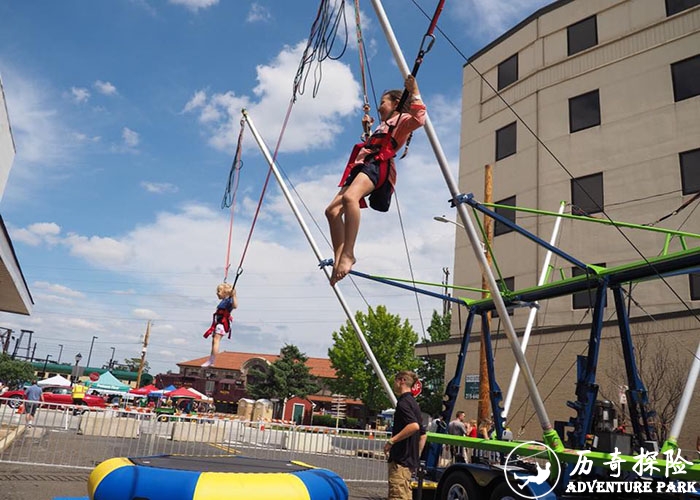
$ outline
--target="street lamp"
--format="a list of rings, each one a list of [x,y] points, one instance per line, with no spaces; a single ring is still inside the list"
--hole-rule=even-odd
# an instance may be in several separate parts
[[[450,223],[462,229],[466,228],[460,223],[453,220],[449,219],[444,216],[435,216],[432,218],[436,221],[444,223]],[[486,250],[487,252],[486,246],[483,241],[480,241],[482,252],[486,253]]]
[[[73,382],[77,381],[79,377],[79,362],[81,361],[82,357],[81,353],[77,353],[75,356],[75,365],[74,369]]]
[[[434,216],[433,219],[439,222],[446,223],[450,223],[455,225],[463,229],[465,229],[463,225],[457,222],[450,219],[448,219],[444,216]]]
[[[110,371],[113,367],[115,350],[115,347],[110,347],[110,348],[112,351],[111,360],[110,358],[109,365],[109,369]]]
[[[61,348],[60,349],[58,357],[57,364],[60,364],[61,357],[63,349],[63,344],[59,344],[57,345]]]
[[[88,358],[86,365],[87,368],[89,368],[90,364],[91,356],[95,339],[99,338],[97,336],[93,336],[92,339],[90,348]]]

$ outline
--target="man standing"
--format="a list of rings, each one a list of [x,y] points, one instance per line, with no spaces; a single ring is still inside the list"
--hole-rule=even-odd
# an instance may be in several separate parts
[[[41,387],[37,383],[36,379],[32,379],[32,385],[25,390],[26,397],[25,410],[25,417],[27,428],[32,428],[33,424],[34,416],[37,410],[40,401],[43,401],[43,393]]]
[[[401,371],[395,376],[393,389],[398,398],[394,416],[393,435],[385,445],[384,451],[388,456],[388,500],[412,500],[412,493],[410,485],[411,475],[419,467],[419,457],[425,442],[426,437],[420,409],[411,392],[411,388],[418,379],[415,373],[411,371]]]
[[[72,389],[72,399],[74,405],[83,405],[86,392],[87,392],[87,387],[79,382],[75,382]]]
[[[448,424],[448,434],[459,436],[468,436],[470,431],[467,427],[469,424],[464,424],[465,416],[465,411],[458,411],[455,418]],[[454,463],[466,463],[465,448],[460,446],[449,446]]]

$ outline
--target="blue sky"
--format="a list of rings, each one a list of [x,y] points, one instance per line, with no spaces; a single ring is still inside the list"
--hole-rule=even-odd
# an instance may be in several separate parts
[[[116,360],[139,356],[147,321],[153,321],[147,358],[154,373],[177,369],[176,362],[207,355],[211,343],[202,338],[217,302],[214,289],[224,276],[230,212],[220,207],[239,131],[240,111],[245,106],[268,144],[275,145],[292,92],[292,84],[319,2],[184,0],[123,0],[110,2],[30,0],[0,3],[0,69],[17,153],[0,206],[36,306],[31,317],[0,313],[0,327],[33,330],[37,357],[56,359],[63,344],[62,362],[81,352],[85,364],[93,335],[92,367],[107,363],[114,347]],[[292,213],[274,183],[266,195],[237,287],[239,298],[232,339],[223,341],[222,350],[275,353],[286,343],[296,345],[309,356],[326,357],[332,334],[346,319]],[[323,211],[333,194],[350,149],[360,133],[362,95],[353,13],[348,10],[348,49],[340,60],[323,62],[318,96],[308,90],[295,103],[277,158],[309,213],[302,209],[320,249],[331,257]],[[450,195],[422,130],[415,137],[408,157],[399,162],[398,201],[415,279],[440,283],[443,267],[453,268],[454,226],[433,222],[433,215],[454,215],[446,201]],[[418,76],[422,96],[455,175],[458,167],[460,92],[464,59],[439,35]],[[447,1],[439,25],[460,51],[469,56],[546,3],[542,0]],[[358,271],[408,278],[410,273],[395,201],[389,214],[364,211],[357,249]],[[440,300],[416,296],[396,288],[357,281],[360,292],[346,279],[340,285],[352,310],[385,304],[391,312],[409,320],[421,336]],[[230,256],[233,280],[268,167],[247,130]],[[369,1],[362,1],[363,34],[376,93],[403,83]],[[411,0],[385,0],[384,7],[410,66],[429,22]],[[435,1],[415,0],[426,12],[433,13]]]

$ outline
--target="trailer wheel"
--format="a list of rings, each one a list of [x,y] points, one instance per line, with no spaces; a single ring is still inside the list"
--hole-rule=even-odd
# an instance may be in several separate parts
[[[478,496],[477,486],[471,476],[465,472],[461,471],[456,471],[449,475],[441,489],[442,489],[440,500],[477,500]]]
[[[502,482],[498,484],[491,494],[490,500],[519,500],[523,497],[517,496],[506,482]]]

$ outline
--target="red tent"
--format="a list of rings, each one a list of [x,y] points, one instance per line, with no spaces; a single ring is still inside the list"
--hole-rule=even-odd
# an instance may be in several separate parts
[[[186,387],[181,387],[177,389],[166,394],[169,398],[185,397],[195,399],[200,399],[199,395],[191,391]]]
[[[155,386],[156,385],[150,384],[140,388],[134,389],[129,390],[129,393],[141,395],[147,395],[151,392],[160,390]]]

